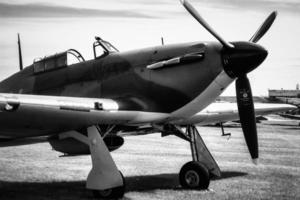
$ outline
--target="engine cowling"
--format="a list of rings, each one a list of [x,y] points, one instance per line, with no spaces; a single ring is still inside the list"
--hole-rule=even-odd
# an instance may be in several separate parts
[[[53,149],[59,152],[61,152],[67,155],[86,155],[90,154],[89,146],[88,145],[73,138],[70,138],[60,139],[57,137],[50,137],[48,140]],[[124,140],[123,137],[118,136],[114,135],[115,136],[108,136],[104,138],[104,141],[110,152],[115,150],[119,148],[124,144]]]

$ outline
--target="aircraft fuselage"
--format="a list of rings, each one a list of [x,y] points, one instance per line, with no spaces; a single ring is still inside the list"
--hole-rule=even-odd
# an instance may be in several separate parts
[[[189,43],[186,44],[163,46],[119,53],[114,53],[97,59],[79,63],[55,70],[34,74],[32,65],[6,79],[0,83],[0,93],[7,93],[31,94],[61,96],[101,98],[107,98],[116,100],[120,106],[120,110],[133,110],[169,113],[175,111],[189,102],[202,93],[223,70],[220,52],[222,47],[217,43]],[[147,69],[147,65],[157,62],[170,59],[175,57],[198,52],[203,52],[204,58],[199,61],[174,65],[165,67],[158,69]]]
[[[189,117],[203,109],[217,98],[222,92],[234,79],[231,78],[224,72],[222,60],[222,44],[215,42],[204,43],[202,42],[189,43],[161,46],[125,52],[112,53],[108,55],[91,60],[78,63],[57,69],[47,71],[40,73],[34,73],[34,65],[30,65],[21,71],[14,74],[0,83],[0,93],[28,94],[73,97],[100,98],[111,99],[118,103],[120,111],[139,111],[155,113],[171,113],[176,118]],[[5,135],[10,135],[15,137],[45,135],[59,132],[61,128],[57,127],[47,127],[47,123],[42,126],[38,124],[44,124],[44,119],[34,119],[36,120],[42,120],[36,125],[32,124],[32,119],[28,119],[10,120],[10,113],[2,112],[0,115],[0,134]],[[202,54],[202,59],[194,60],[189,57],[185,57],[186,62],[182,62],[155,69],[150,69],[149,65],[192,54]]]

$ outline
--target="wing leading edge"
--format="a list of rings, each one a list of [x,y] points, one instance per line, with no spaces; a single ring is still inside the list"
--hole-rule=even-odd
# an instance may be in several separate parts
[[[1,94],[0,96],[0,124],[1,122],[0,132],[2,136],[7,136],[22,137],[22,135],[12,135],[15,133],[22,132],[26,129],[36,130],[35,134],[29,136],[27,132],[26,137],[31,136],[46,135],[52,132],[54,132],[77,129],[97,124],[140,124],[159,121],[167,118],[169,115],[165,113],[142,112],[138,111],[126,111],[120,110],[117,102],[111,99],[84,98],[31,95],[13,94]]]
[[[205,125],[223,122],[230,121],[239,120],[239,116],[238,111],[237,104],[235,103],[216,102],[211,104],[200,112],[190,118],[177,121],[176,124],[180,125],[189,124]],[[257,116],[261,116],[270,114],[283,112],[291,110],[296,109],[296,107],[291,105],[285,104],[281,104],[261,103],[255,103],[254,105],[255,111],[255,115]]]
[[[47,135],[61,131],[74,130],[98,124],[109,124],[132,125],[153,124],[161,122],[167,122],[178,125],[185,125],[192,124],[203,125],[229,121],[238,120],[239,118],[238,111],[236,103],[213,103],[200,112],[189,118],[178,118],[174,122],[170,117],[171,115],[167,113],[161,113],[134,111],[119,110],[118,103],[111,99],[85,98],[71,97],[51,96],[12,94],[8,94],[0,93],[0,124],[1,122],[0,133],[2,136],[17,137],[25,137]],[[291,110],[297,107],[285,104],[266,104],[260,103],[255,105],[255,112],[257,116],[265,115],[275,113]],[[30,135],[28,129],[34,130]]]

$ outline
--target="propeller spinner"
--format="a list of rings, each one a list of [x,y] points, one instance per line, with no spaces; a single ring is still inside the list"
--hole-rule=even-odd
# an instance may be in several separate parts
[[[246,74],[253,70],[261,64],[269,53],[261,46],[255,43],[260,40],[272,25],[277,15],[276,11],[272,12],[251,38],[249,42],[232,42],[230,43],[225,40],[215,31],[209,25],[189,2],[185,0],[181,0],[181,2],[188,12],[207,30],[222,44],[224,48],[222,53],[224,69],[227,74],[232,78],[237,78],[236,83],[236,94],[239,114],[242,127],[247,146],[254,163],[256,163],[258,158],[258,144],[256,123],[254,107],[250,83]]]

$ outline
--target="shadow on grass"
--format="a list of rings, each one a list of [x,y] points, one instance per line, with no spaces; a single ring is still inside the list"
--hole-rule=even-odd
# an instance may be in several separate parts
[[[274,126],[282,127],[286,129],[288,129],[285,127],[292,128],[298,128],[299,127],[299,123],[267,123],[263,125]]]
[[[61,181],[53,182],[16,182],[0,181],[0,200],[9,199],[20,199],[24,200],[29,199],[70,199],[93,199],[92,193],[85,189],[85,181],[73,181],[65,182]],[[178,174],[159,174],[155,175],[135,176],[125,178],[126,182],[126,192],[135,191],[149,191],[160,189],[185,190],[180,187],[178,179]],[[231,171],[222,172],[222,177],[214,179],[214,180],[224,179],[248,175],[246,173]],[[125,197],[124,199],[129,199]]]
[[[179,181],[178,174],[159,174],[157,175],[138,176],[130,177],[126,177],[126,191],[149,191],[157,189],[166,189],[181,190],[185,190],[180,187]],[[247,173],[232,171],[224,171],[226,172],[222,172],[222,177],[218,178],[214,178],[211,180],[218,180],[236,177],[243,176],[247,175]]]
[[[300,125],[297,125],[299,126],[289,127],[285,128],[285,129],[290,130],[299,130],[300,129]]]

